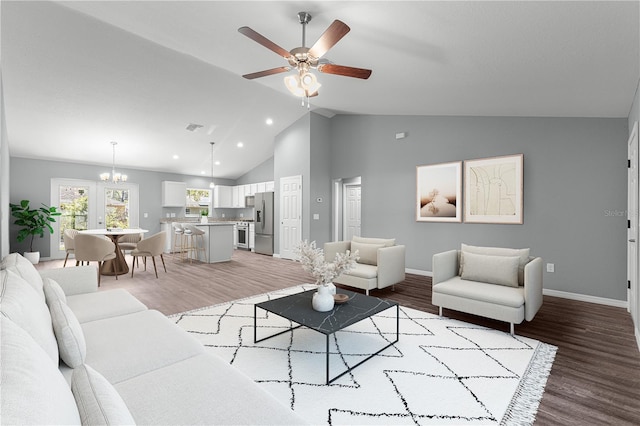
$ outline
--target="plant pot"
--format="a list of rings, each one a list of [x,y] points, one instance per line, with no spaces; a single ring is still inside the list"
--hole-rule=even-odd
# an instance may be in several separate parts
[[[207,224],[208,222],[208,217],[204,216],[202,218],[201,216],[200,223],[203,224]]]
[[[322,312],[326,312],[332,310],[334,306],[335,301],[328,286],[320,285],[317,291],[313,296],[312,301],[312,307],[315,311]]]
[[[34,265],[39,263],[40,256],[40,252],[38,251],[34,252],[24,252],[23,254],[26,259],[30,261]]]

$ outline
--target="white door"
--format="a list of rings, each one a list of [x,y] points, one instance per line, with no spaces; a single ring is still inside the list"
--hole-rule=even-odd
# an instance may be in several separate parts
[[[295,260],[294,250],[300,242],[302,238],[302,175],[280,178],[280,245],[279,249],[281,258]]]
[[[628,142],[628,205],[627,209],[628,225],[627,260],[627,273],[629,285],[628,294],[628,308],[632,316],[634,323],[638,325],[638,316],[640,308],[640,297],[638,289],[638,238],[639,234],[638,199],[639,184],[638,181],[639,176],[638,139],[638,122],[635,122],[633,129]]]
[[[138,185],[129,183],[120,183],[116,184],[99,182],[97,186],[97,206],[96,210],[98,215],[97,224],[97,228],[121,228],[126,229],[139,227]]]
[[[343,229],[344,240],[349,241],[351,240],[353,236],[361,236],[361,185],[345,185],[344,196],[344,231]]]

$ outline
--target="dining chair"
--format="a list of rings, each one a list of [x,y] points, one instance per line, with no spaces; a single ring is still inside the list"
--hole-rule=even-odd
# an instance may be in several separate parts
[[[118,244],[123,254],[127,251],[131,251],[137,248],[137,244],[141,241],[143,237],[143,233],[135,233],[133,234],[126,234],[122,236],[118,239]]]
[[[63,241],[66,253],[64,262],[63,267],[66,267],[66,265],[69,255],[74,252],[74,237],[78,234],[78,230],[74,229],[65,229],[63,233]],[[75,265],[77,266],[79,262],[77,260]]]
[[[86,262],[94,261],[98,261],[98,286],[100,286],[100,279],[105,261],[116,258],[115,245],[112,241],[101,236],[79,233],[74,237],[74,250],[76,261]],[[118,279],[117,272],[115,273],[116,279]]]
[[[167,236],[166,231],[162,231],[142,240],[137,244],[137,248],[131,251],[133,258],[131,270],[131,276],[133,277],[137,257],[143,257],[144,268],[146,272],[146,258],[150,256],[153,262],[156,278],[158,278],[155,256],[160,256],[166,274],[167,271],[163,256],[164,247]]]

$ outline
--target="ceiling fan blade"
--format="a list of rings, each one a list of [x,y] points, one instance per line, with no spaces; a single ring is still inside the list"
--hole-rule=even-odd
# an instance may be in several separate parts
[[[320,37],[316,42],[309,50],[308,54],[316,58],[320,58],[343,37],[350,31],[350,27],[341,21],[339,20],[335,20]]]
[[[332,64],[322,64],[317,67],[318,71],[323,73],[339,75],[363,79],[368,79],[372,72],[372,70],[345,66]]]
[[[286,72],[290,70],[292,68],[288,67],[277,67],[279,68],[275,68],[261,71],[253,73],[243,75],[244,78],[249,79],[254,79],[271,75]]]
[[[290,52],[281,47],[260,34],[248,27],[245,26],[238,29],[239,32],[244,35],[260,44],[286,59],[292,56]]]

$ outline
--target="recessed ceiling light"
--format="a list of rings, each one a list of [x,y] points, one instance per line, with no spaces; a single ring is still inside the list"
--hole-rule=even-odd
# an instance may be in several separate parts
[[[243,142],[238,142],[237,145],[238,148],[242,148],[244,146]]]
[[[268,125],[272,125],[273,124],[273,120],[271,118],[267,118],[266,120],[266,124]]]
[[[215,165],[220,165],[221,164],[220,161],[215,161]]]
[[[175,160],[179,159],[179,156],[176,154],[174,154],[172,158]]]
[[[200,173],[203,175],[207,174],[206,173],[206,171],[202,170]]]

